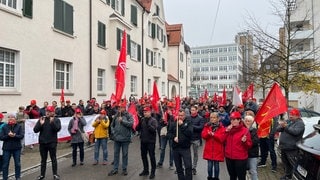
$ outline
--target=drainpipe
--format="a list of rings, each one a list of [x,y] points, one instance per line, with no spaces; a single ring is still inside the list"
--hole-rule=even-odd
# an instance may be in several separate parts
[[[92,0],[90,0],[89,3],[89,98],[93,97],[92,94]]]
[[[145,95],[144,94],[144,15],[146,11],[144,7],[143,6],[143,11],[141,19],[142,25],[141,40],[141,68],[142,66],[141,71],[141,76],[142,74],[141,79],[142,89],[141,96]]]
[[[181,90],[180,84],[181,86],[180,81],[180,61],[179,57],[180,53],[180,44],[178,47],[178,69],[177,67],[178,71],[178,77],[179,85],[179,89],[178,93],[179,91],[179,96],[181,96],[180,88]]]

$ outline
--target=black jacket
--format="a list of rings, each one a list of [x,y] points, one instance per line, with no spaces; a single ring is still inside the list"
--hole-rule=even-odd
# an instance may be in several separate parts
[[[174,149],[182,148],[183,149],[190,148],[192,135],[193,133],[193,126],[191,121],[187,116],[182,125],[181,123],[178,127],[178,143],[174,141],[174,139],[176,136],[176,131],[177,123],[175,122],[169,129],[168,133],[168,137],[173,140],[172,147]]]
[[[24,130],[23,130],[21,125],[20,124],[16,124],[12,126],[7,124],[5,124],[2,128],[0,135],[0,140],[4,141],[2,149],[5,150],[18,150],[22,148],[21,143],[21,139],[25,138],[24,137]],[[11,137],[7,134],[11,131],[16,134],[15,135],[14,137]]]
[[[59,118],[54,117],[54,119],[52,123],[50,123],[50,119],[49,117],[45,117],[45,122],[41,126],[40,121],[39,119],[34,127],[33,131],[36,133],[40,132],[39,137],[39,143],[42,144],[57,143],[58,136],[57,135],[61,128],[61,123]]]
[[[140,132],[140,138],[142,143],[156,143],[156,139],[157,125],[157,120],[155,118],[151,117],[148,118],[144,117],[143,117],[139,123],[136,129],[136,130]]]
[[[190,116],[191,121],[193,126],[193,130],[192,141],[196,140],[200,140],[201,138],[201,133],[203,129],[205,123],[205,119],[201,116],[198,113],[197,115],[193,117],[194,116]]]
[[[248,157],[250,158],[259,157],[259,138],[257,134],[257,130],[258,129],[254,128],[251,127],[249,131],[250,131],[250,133],[252,141],[252,147],[249,149],[248,153]]]

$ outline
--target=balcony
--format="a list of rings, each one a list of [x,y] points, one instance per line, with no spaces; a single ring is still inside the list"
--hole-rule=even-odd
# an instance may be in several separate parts
[[[307,39],[312,39],[314,38],[314,34],[313,36],[314,33],[313,30],[304,30],[298,31],[300,30],[293,32],[292,31],[291,36],[292,40]]]

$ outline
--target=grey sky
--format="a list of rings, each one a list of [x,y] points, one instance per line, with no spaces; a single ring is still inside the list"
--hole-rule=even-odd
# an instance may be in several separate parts
[[[163,0],[166,21],[170,24],[183,24],[185,42],[192,47],[196,46],[211,45],[234,43],[234,38],[237,33],[245,30],[245,18],[250,14],[260,21],[262,27],[266,27],[272,32],[277,32],[278,26],[280,21],[278,17],[273,15],[273,8],[272,8],[269,0],[220,0],[220,6],[218,13],[216,13],[219,1],[219,0]],[[217,16],[214,31],[213,30],[216,14]]]

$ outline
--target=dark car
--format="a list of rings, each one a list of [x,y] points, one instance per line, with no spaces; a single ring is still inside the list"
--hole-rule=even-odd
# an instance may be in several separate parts
[[[318,121],[318,124],[313,125],[314,131],[309,134],[305,137],[299,142],[298,141],[297,145],[299,149],[299,153],[297,159],[297,165],[294,172],[294,178],[300,180],[320,180],[320,121]]]

